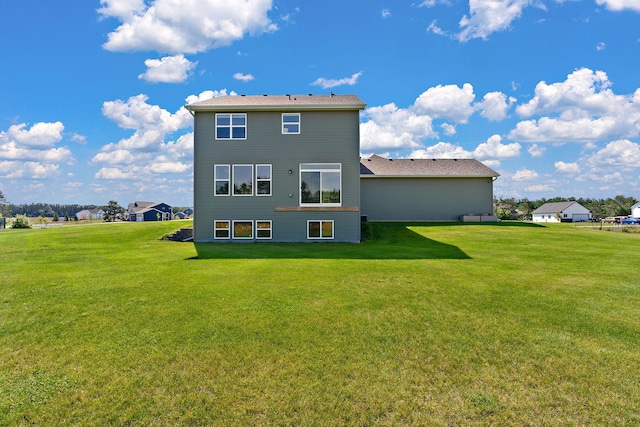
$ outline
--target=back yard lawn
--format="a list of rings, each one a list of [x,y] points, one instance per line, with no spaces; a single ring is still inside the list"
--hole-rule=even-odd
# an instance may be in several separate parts
[[[165,242],[159,239],[177,226],[169,221],[33,230],[1,230],[0,241],[0,424],[256,425],[574,425],[637,425],[640,421],[640,289],[638,277],[640,234],[581,229],[562,224],[542,226],[519,223],[479,224],[368,224],[369,239],[361,244],[202,244]]]

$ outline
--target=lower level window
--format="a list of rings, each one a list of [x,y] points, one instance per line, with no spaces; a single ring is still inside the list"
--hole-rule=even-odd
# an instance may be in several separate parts
[[[328,220],[316,221],[309,220],[307,223],[307,239],[334,239],[334,220]]]
[[[253,239],[253,221],[233,221],[233,239]]]
[[[226,220],[219,220],[214,222],[214,239],[230,239],[230,222]]]
[[[256,238],[259,239],[271,239],[272,237],[272,222],[270,221],[256,221]]]

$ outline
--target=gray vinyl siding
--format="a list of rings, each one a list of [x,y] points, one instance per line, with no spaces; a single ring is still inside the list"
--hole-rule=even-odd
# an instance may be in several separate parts
[[[215,140],[215,112],[199,112],[195,114],[194,169],[194,241],[199,242],[213,241],[213,220],[272,220],[272,241],[306,241],[307,220],[334,220],[334,241],[345,241],[356,242],[360,240],[359,211],[282,211],[282,208],[299,208],[299,167],[301,163],[342,163],[341,207],[358,207],[360,199],[359,158],[359,111],[301,111],[301,134],[281,134],[281,112],[249,112],[247,114],[247,140]],[[214,196],[214,164],[238,165],[243,164],[272,164],[272,196]],[[254,167],[254,195],[255,191],[255,171]]]
[[[493,195],[492,178],[361,178],[361,214],[367,216],[368,221],[459,221],[460,215],[473,214],[485,214],[493,212]]]

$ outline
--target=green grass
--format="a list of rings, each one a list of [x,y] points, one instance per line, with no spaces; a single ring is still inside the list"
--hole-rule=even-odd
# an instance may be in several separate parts
[[[640,281],[638,275],[640,234],[581,229],[563,224],[540,226],[518,223],[480,224],[368,224],[369,239],[361,244],[200,244],[167,242],[159,238],[185,223],[163,223],[72,226],[39,230],[1,230],[0,238],[0,425],[364,425],[638,425],[640,421]]]

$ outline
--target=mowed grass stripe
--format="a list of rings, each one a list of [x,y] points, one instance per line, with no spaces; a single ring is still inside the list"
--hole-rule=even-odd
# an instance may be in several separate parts
[[[518,223],[482,224],[367,224],[369,239],[361,244],[195,244],[166,242],[159,239],[182,224],[168,222],[148,224],[112,224],[37,230],[7,230],[0,232],[3,261],[0,290],[0,424],[267,425],[456,425],[637,424],[640,420],[640,325],[640,293],[636,277],[638,234],[586,230],[562,224],[542,227]]]

